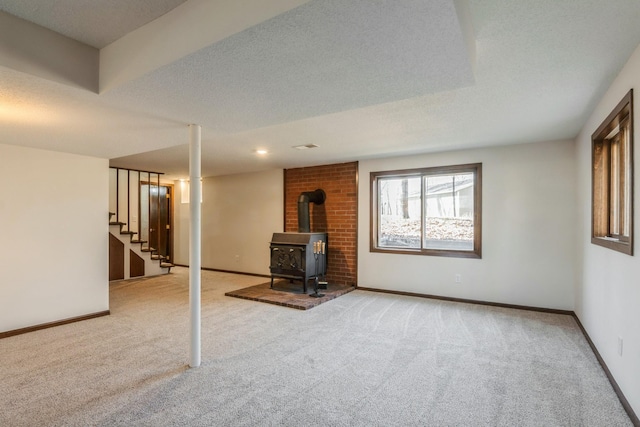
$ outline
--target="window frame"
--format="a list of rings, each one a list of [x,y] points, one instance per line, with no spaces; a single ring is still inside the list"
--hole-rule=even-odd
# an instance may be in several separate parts
[[[400,170],[370,172],[370,252],[382,253],[449,257],[482,259],[482,163],[471,163],[467,164]],[[420,177],[423,185],[425,176],[437,175],[456,174],[458,173],[472,173],[474,177],[474,210],[473,217],[474,237],[473,250],[436,249],[424,248],[424,189],[421,190],[420,217],[421,224],[420,241],[420,248],[415,249],[382,247],[378,246],[378,229],[380,221],[380,212],[378,200],[378,178],[405,178]]]
[[[629,255],[633,256],[633,208],[634,202],[633,169],[634,159],[633,88],[623,98],[592,135],[592,149],[591,232],[591,243]],[[628,229],[628,235],[623,232]],[[621,140],[626,137],[626,141]]]

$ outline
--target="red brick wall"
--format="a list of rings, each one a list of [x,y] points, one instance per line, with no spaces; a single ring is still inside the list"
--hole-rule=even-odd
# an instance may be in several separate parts
[[[326,202],[321,205],[310,204],[309,210],[311,219],[310,223],[312,232],[328,232],[328,245],[327,280],[330,284],[357,285],[357,254],[356,250],[357,232],[357,184],[358,162],[285,170],[284,178],[285,182],[285,232],[298,232],[297,199],[302,192],[311,191],[319,188],[324,190],[326,194]]]

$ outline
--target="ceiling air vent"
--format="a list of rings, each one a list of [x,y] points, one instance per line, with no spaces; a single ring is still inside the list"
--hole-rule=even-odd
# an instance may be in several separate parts
[[[300,150],[304,150],[308,149],[317,148],[318,146],[319,145],[312,144],[308,144],[304,145],[300,145],[291,147]]]

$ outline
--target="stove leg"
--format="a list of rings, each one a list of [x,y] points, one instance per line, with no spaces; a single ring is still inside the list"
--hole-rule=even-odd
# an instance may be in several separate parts
[[[270,288],[273,288],[274,277],[272,275],[271,279]]]

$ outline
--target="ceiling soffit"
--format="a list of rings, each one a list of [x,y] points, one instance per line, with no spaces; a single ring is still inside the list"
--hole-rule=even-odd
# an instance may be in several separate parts
[[[187,0],[86,0],[82,1],[74,0],[0,0],[0,10],[21,18],[92,47],[100,49],[138,28],[165,14]]]
[[[207,47],[104,94],[124,100],[129,105],[143,109],[151,107],[154,114],[196,122],[217,134],[225,134],[450,90],[471,85],[474,81],[468,34],[472,31],[461,26],[456,5],[450,0],[398,0],[391,2],[317,0],[305,4]]]

